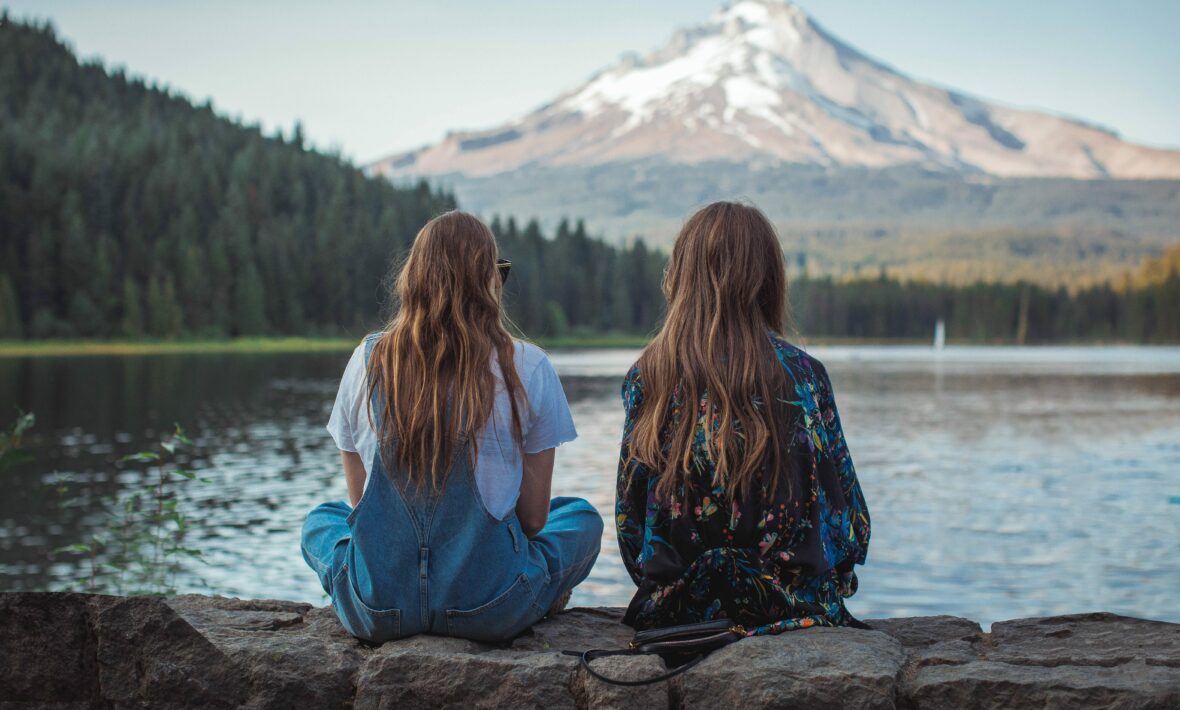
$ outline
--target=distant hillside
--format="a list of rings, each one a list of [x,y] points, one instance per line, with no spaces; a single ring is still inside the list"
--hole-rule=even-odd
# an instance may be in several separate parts
[[[566,215],[582,215],[591,227],[612,239],[625,240],[638,234],[654,245],[669,245],[684,219],[699,206],[714,199],[747,199],[764,209],[779,228],[787,252],[814,274],[851,275],[886,267],[890,273],[956,283],[990,280],[1083,284],[1115,277],[1180,239],[1180,181],[1079,180],[1059,178],[1003,179],[905,167],[878,170],[775,165],[745,166],[724,162],[687,166],[659,160],[583,167],[528,167],[487,178],[449,174],[432,178],[476,213],[534,213],[548,227]]]

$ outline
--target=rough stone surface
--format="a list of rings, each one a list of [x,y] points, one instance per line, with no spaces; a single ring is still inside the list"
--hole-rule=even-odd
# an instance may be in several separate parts
[[[1180,679],[1175,670],[1148,666],[1141,662],[1124,664],[1114,668],[1075,666],[1022,666],[990,661],[978,661],[962,665],[940,665],[923,668],[914,680],[904,685],[903,694],[914,708],[1147,708],[1172,709],[1180,707]]]
[[[958,617],[941,615],[943,616],[912,617],[893,619],[869,619],[865,622],[874,629],[882,631],[893,637],[906,647],[926,647],[939,642],[960,640],[965,641],[977,641],[982,634],[980,625],[976,622]]]
[[[365,664],[361,671],[354,705],[359,709],[386,709],[436,706],[486,708],[573,708],[574,704],[569,688],[572,666],[568,659],[553,652],[523,654],[505,650],[474,652],[457,651],[428,642],[417,645],[387,644]]]
[[[593,678],[580,666],[571,681],[571,690],[576,706],[587,708],[609,708],[623,710],[644,710],[673,707],[677,705],[676,699],[680,693],[679,678],[647,686],[627,687],[608,684]],[[659,657],[609,657],[593,661],[592,666],[597,672],[610,678],[631,681],[658,676],[668,671]]]
[[[97,701],[99,697],[96,639],[93,632],[89,599],[83,595],[67,594],[48,595],[26,594],[0,594],[0,701],[16,702],[51,699],[65,703]]]
[[[772,637],[749,638],[721,649],[682,677],[682,700],[685,708],[735,707],[752,708],[795,707],[818,708],[891,708],[895,706],[896,680],[907,658],[902,644],[885,632],[844,629],[813,628]]]
[[[1094,613],[1043,618],[1022,619],[994,623],[991,632],[978,638],[937,642],[915,654],[901,684],[901,693],[914,708],[947,707],[978,708],[1025,706],[1055,708],[1091,707],[1114,708],[1180,708],[1180,625],[1132,618],[1106,613]]]
[[[167,605],[148,596],[131,598],[63,593],[14,593],[0,596],[0,702],[68,703],[73,702],[124,707],[164,708],[200,706],[209,708],[238,707],[248,699],[240,667]]]
[[[1013,664],[1055,667],[1063,665],[1112,667],[1139,660],[1151,665],[1180,667],[1180,624],[1165,624],[1107,613],[1095,613],[1043,618],[1021,619],[995,623],[992,628],[987,654],[987,659]]]
[[[646,708],[682,707],[935,708],[1047,707],[1180,708],[1180,625],[1101,613],[999,622],[986,634],[972,621],[947,616],[868,620],[874,631],[819,628],[748,640],[720,649],[684,675],[638,689],[606,685],[590,677],[563,649],[622,648],[631,637],[617,609],[575,609],[542,623],[510,643],[495,647],[459,639],[423,636],[377,646],[356,641],[341,628],[331,609],[284,601],[231,599],[190,595],[166,599],[51,593],[0,593],[0,707],[235,707],[258,708],[315,707],[393,708],[397,707]],[[665,669],[657,658],[600,658],[594,667],[607,675],[628,679],[656,675]]]
[[[250,690],[246,707],[334,707],[354,694],[355,679],[366,649],[343,629],[330,608],[314,608],[307,604],[269,600],[244,600],[187,595],[166,600],[167,604],[241,668]]]

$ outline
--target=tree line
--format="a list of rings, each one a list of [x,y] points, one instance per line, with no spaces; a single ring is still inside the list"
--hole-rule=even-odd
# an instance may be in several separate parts
[[[520,228],[512,217],[503,221],[497,216],[490,225],[497,238],[501,254],[513,262],[511,276],[505,287],[505,306],[514,323],[526,334],[553,336],[583,333],[646,333],[652,330],[663,313],[663,297],[660,286],[666,258],[662,252],[648,249],[641,239],[626,247],[618,247],[588,236],[582,220],[571,226],[569,220],[561,220],[550,240],[543,234],[535,219]]]
[[[368,176],[339,156],[308,150],[298,125],[290,135],[265,136],[257,126],[240,125],[182,96],[94,63],[81,64],[50,26],[16,22],[2,14],[0,18],[0,236],[0,338],[121,337],[214,337],[252,335],[354,335],[381,323],[389,270],[428,219],[457,205],[453,195],[423,183],[401,186]],[[928,337],[938,319],[945,319],[950,338],[1034,342],[1095,339],[1180,342],[1178,261],[1175,255],[1120,285],[1071,292],[1025,284],[980,284],[962,287],[901,281],[887,276],[849,281],[797,276],[791,285],[796,327],[810,336]],[[609,332],[652,333],[664,311],[660,282],[667,256],[638,239],[619,247],[589,235],[583,222],[561,221],[549,235],[535,222],[506,217],[491,220],[503,255],[515,263],[505,292],[508,313],[524,333],[541,337]]]
[[[1073,291],[1027,283],[979,283],[962,286],[900,280],[881,274],[877,278],[838,282],[828,278],[795,278],[790,286],[795,329],[810,336],[832,336],[873,339],[888,338],[931,338],[938,319],[945,322],[947,339],[983,343],[1122,342],[1157,343],[1180,343],[1180,270],[1174,267],[1157,280],[1143,280],[1128,275],[1120,285],[1104,284]],[[1180,246],[1170,252],[1180,256]]]

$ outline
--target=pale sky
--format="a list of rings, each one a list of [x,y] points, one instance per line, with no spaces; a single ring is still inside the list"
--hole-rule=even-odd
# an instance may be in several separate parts
[[[661,46],[676,28],[700,23],[723,4],[718,0],[496,0],[409,0],[318,2],[235,1],[161,2],[154,0],[0,0],[13,16],[49,19],[84,58],[96,58],[173,87],[199,102],[209,97],[220,112],[288,132],[298,119],[311,142],[362,162],[437,140],[449,130],[487,128],[516,117],[569,90],[628,51],[647,52]],[[867,54],[909,75],[1010,105],[1055,111],[1102,124],[1132,140],[1158,146],[1180,147],[1180,0],[800,0],[799,4],[826,29]]]

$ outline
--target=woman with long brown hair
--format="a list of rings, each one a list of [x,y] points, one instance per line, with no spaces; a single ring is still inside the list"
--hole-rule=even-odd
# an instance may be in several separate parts
[[[555,447],[577,436],[559,378],[542,349],[511,337],[502,322],[501,295],[510,264],[498,258],[496,242],[489,228],[472,215],[453,210],[428,222],[418,234],[395,283],[396,312],[384,331],[368,336],[355,351],[345,371],[328,428],[341,452],[350,503],[325,503],[309,513],[301,534],[304,558],[316,572],[344,627],[356,637],[379,642],[425,632],[497,642],[513,637],[565,602],[571,589],[585,578],[598,555],[603,521],[585,499],[550,497]]]
[[[815,625],[857,624],[843,603],[857,588],[853,565],[865,562],[870,533],[868,512],[845,441],[827,372],[819,361],[783,338],[788,304],[784,258],[774,229],[759,209],[735,203],[718,202],[701,209],[686,222],[674,245],[663,287],[668,304],[665,323],[625,378],[623,392],[626,415],[617,484],[617,537],[624,562],[638,588],[623,620],[639,630],[727,618],[753,636]]]

